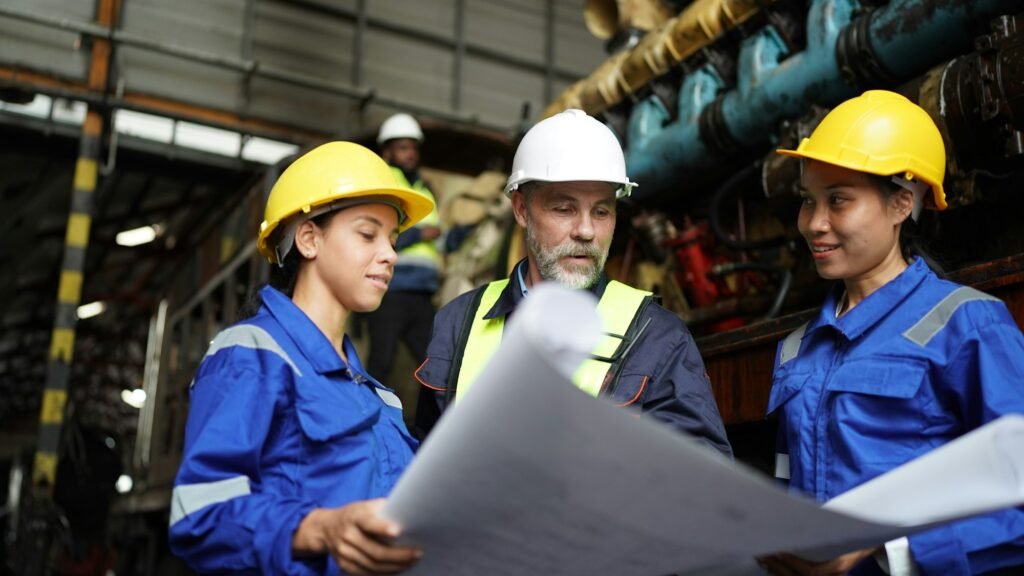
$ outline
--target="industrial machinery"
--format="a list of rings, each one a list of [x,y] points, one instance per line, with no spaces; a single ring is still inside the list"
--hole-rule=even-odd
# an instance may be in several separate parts
[[[591,75],[566,89],[547,109],[548,114],[576,106],[600,118],[617,133],[625,147],[629,174],[640,184],[632,196],[639,212],[629,233],[644,239],[648,258],[670,270],[648,285],[664,288],[673,279],[679,285],[663,291],[696,335],[723,415],[741,457],[763,464],[772,444],[771,424],[763,421],[776,343],[815,312],[827,287],[815,274],[807,252],[795,229],[800,162],[774,154],[774,149],[795,146],[832,106],[867,89],[883,88],[899,92],[925,108],[942,131],[949,159],[946,180],[950,209],[933,217],[928,245],[948,277],[1001,296],[1024,326],[1024,238],[1016,221],[1022,200],[1018,192],[1024,179],[1024,12],[1012,1],[891,0],[887,1],[825,0],[698,0],[681,7],[632,43],[607,44],[614,52]],[[633,22],[618,12],[636,9],[633,2],[589,2],[587,8],[597,15],[618,14],[614,21]],[[620,269],[620,277],[640,282],[634,271]]]
[[[1024,15],[1018,0],[586,0],[581,18],[604,43],[609,55],[580,80],[548,61],[543,67],[477,48],[474,56],[540,75],[549,101],[545,115],[580,107],[610,126],[625,146],[628,176],[640,185],[621,209],[608,270],[614,278],[656,291],[667,307],[680,315],[694,332],[738,458],[767,469],[775,430],[764,414],[777,342],[813,314],[828,287],[818,277],[795,227],[800,162],[774,154],[775,148],[795,147],[837,103],[873,87],[897,91],[923,106],[939,126],[946,143],[948,211],[932,215],[930,250],[950,278],[1003,298],[1020,325],[1024,326],[1024,234],[1017,218],[1024,210]],[[181,455],[190,381],[212,335],[234,320],[237,310],[266,275],[266,265],[255,252],[253,242],[266,192],[286,160],[265,165],[241,164],[231,175],[203,174],[209,185],[230,188],[230,205],[178,225],[183,243],[174,249],[173,271],[155,288],[143,278],[145,318],[131,331],[137,350],[120,347],[123,354],[132,356],[148,400],[138,417],[134,439],[116,447],[136,485],[113,503],[108,531],[124,551],[115,561],[96,550],[79,550],[78,563],[111,564],[121,573],[183,573],[167,552],[165,530],[173,478]],[[113,42],[230,71],[245,85],[243,99],[266,82],[287,82],[351,101],[356,114],[376,98],[395,109],[407,104],[360,89],[347,89],[249,58],[219,58],[96,27],[80,27],[76,32],[98,43]],[[497,133],[493,114],[482,128],[466,115],[420,108],[432,144],[424,163],[471,177],[508,159],[514,134]],[[12,558],[39,574],[46,562],[24,550],[52,550],[73,534],[67,508],[23,494],[8,503],[6,532]],[[230,120],[247,141],[270,132],[298,147],[325,137],[308,118],[298,124],[281,115],[273,125],[239,114]],[[167,112],[167,104],[133,94],[78,92],[75,86],[50,86],[53,97],[89,97],[92,104]],[[31,453],[2,454],[12,487],[30,484]],[[105,460],[105,437],[82,432],[78,462]],[[9,102],[27,94],[21,77],[0,66],[0,98]],[[61,23],[3,7],[0,15],[55,28]],[[361,21],[317,3],[272,1],[286,5]],[[467,80],[471,73],[457,65],[452,81]],[[509,238],[499,254],[519,253]],[[467,45],[456,41],[449,47],[465,56]],[[95,471],[99,477],[115,470],[114,464]],[[218,115],[210,124],[222,126],[230,121]],[[100,147],[112,148],[108,129]],[[369,138],[369,125],[353,134]],[[504,112],[516,118],[518,102]],[[462,106],[456,90],[452,107]]]

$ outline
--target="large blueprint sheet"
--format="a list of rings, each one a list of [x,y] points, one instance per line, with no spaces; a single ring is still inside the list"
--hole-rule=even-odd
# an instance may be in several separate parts
[[[422,545],[425,553],[412,575],[593,575],[738,574],[757,573],[751,557],[778,551],[793,551],[822,559],[905,535],[915,527],[1024,502],[1024,417],[1008,417],[844,495],[825,506],[790,495],[759,474],[721,457],[717,452],[654,421],[584,394],[571,385],[570,375],[591,348],[600,326],[590,294],[554,287],[536,287],[508,327],[500,351],[461,401],[441,420],[390,497],[384,513],[404,526],[404,540]]]

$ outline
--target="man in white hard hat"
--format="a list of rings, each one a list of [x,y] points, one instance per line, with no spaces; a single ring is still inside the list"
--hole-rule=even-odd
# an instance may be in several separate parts
[[[632,406],[706,442],[710,446],[731,457],[731,449],[697,348],[681,319],[654,303],[651,294],[605,278],[603,271],[614,232],[617,200],[628,196],[635,185],[626,175],[624,156],[618,140],[607,127],[579,110],[568,110],[540,122],[527,133],[518,148],[504,192],[510,195],[516,222],[525,229],[528,256],[517,264],[508,278],[496,281],[456,298],[438,312],[426,359],[415,375],[429,393],[421,395],[415,427],[424,436],[441,412],[464,394],[498,346],[505,320],[537,283],[550,280],[594,293],[599,299],[598,309],[609,333],[574,377],[577,387],[591,395],[608,397],[622,406]]]
[[[436,208],[430,215],[399,236],[395,247],[398,253],[398,258],[388,290],[379,308],[367,316],[369,344],[368,372],[382,382],[388,383],[399,340],[404,342],[417,365],[424,359],[435,311],[432,299],[439,286],[439,272],[441,257],[435,242],[441,234],[439,217]],[[410,114],[399,113],[391,116],[382,123],[377,138],[381,156],[391,167],[392,172],[399,185],[410,188],[433,198],[433,195],[419,174],[420,147],[424,139],[421,127]]]

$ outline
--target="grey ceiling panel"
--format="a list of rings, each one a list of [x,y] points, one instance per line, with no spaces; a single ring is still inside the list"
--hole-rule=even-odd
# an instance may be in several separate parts
[[[511,126],[518,122],[522,104],[527,101],[531,103],[531,109],[535,115],[547,104],[543,102],[544,78],[530,73],[507,66],[497,65],[479,58],[467,57],[464,72],[463,97],[466,109],[477,111],[483,116],[495,119],[496,122]]]
[[[387,32],[369,31],[365,38],[364,55],[366,59],[365,74],[367,84],[373,86],[381,93],[388,94],[406,101],[417,101],[421,104],[443,109],[448,107],[450,102],[453,53],[448,49],[416,40],[410,40]]]
[[[451,0],[412,1],[408,0],[371,0],[366,2],[368,16],[376,18],[411,25],[428,32],[454,39],[454,26],[456,1]]]
[[[82,80],[86,79],[89,51],[83,48],[79,35],[73,32],[58,30],[31,23],[0,18],[0,65],[26,68],[63,77]],[[51,17],[79,21],[93,21],[94,2],[89,1],[35,0],[0,0],[0,7],[37,12]]]

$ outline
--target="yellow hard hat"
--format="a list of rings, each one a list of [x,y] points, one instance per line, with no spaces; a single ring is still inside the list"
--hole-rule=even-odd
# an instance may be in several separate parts
[[[261,224],[257,240],[257,250],[272,263],[279,263],[275,248],[269,239],[285,220],[299,213],[308,214],[316,209],[337,201],[370,197],[394,201],[405,212],[398,228],[403,231],[421,220],[434,210],[434,200],[426,195],[402,186],[397,183],[389,166],[376,154],[363,146],[349,142],[336,141],[321,145],[295,160],[280,176],[272,189],[266,204],[264,220]]]
[[[872,90],[842,103],[833,109],[820,123],[809,138],[804,138],[796,150],[777,150],[779,154],[816,160],[858,171],[884,176],[899,176],[909,180],[918,180],[930,185],[936,209],[943,210],[947,207],[943,185],[945,170],[945,146],[939,130],[927,112],[903,96],[890,91]]]

